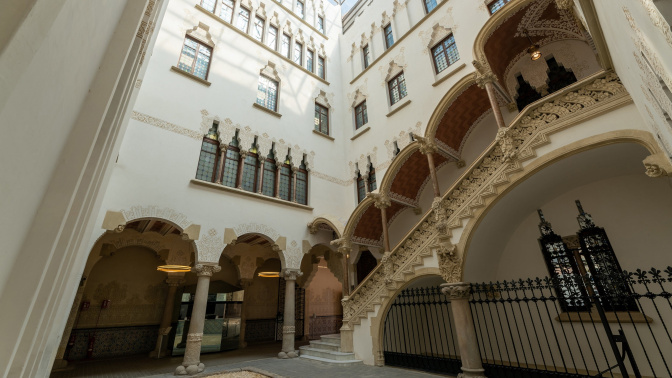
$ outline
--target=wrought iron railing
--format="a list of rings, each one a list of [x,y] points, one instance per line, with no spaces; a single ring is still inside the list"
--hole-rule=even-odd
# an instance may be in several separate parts
[[[565,275],[553,278],[541,278],[472,284],[471,308],[486,375],[490,377],[594,376],[599,377],[625,376],[672,377],[672,266],[663,271],[653,268],[647,271],[639,270],[599,276],[581,275]],[[594,290],[598,285],[609,290]],[[582,302],[585,306],[568,305]],[[573,290],[579,286],[584,290]]]
[[[441,200],[441,209],[444,213],[449,228],[461,227],[463,220],[472,216],[474,207],[481,207],[486,198],[491,196],[495,186],[507,184],[508,172],[515,171],[516,167],[509,163],[516,160],[521,161],[534,157],[534,149],[545,143],[547,133],[562,127],[566,127],[579,118],[578,115],[596,115],[614,108],[614,103],[623,104],[632,101],[617,75],[612,72],[603,71],[556,92],[525,108],[511,123],[504,133],[483,152],[443,196]],[[398,245],[394,247],[386,264],[380,264],[361,282],[344,302],[344,322],[352,322],[356,324],[379,304],[387,293],[390,285],[399,285],[405,281],[403,275],[418,261],[422,261],[421,257],[432,253],[427,248],[437,234],[433,211],[430,211],[403,237]],[[461,277],[461,260],[454,259],[456,281]]]

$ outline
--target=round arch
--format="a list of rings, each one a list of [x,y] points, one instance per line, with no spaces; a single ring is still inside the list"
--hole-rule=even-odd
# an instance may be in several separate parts
[[[319,227],[323,225],[329,228],[335,232],[337,236],[337,238],[341,238],[343,234],[345,226],[342,223],[342,222],[335,217],[330,215],[322,215],[324,216],[317,217],[307,225],[309,229],[311,234],[316,233],[320,229]]]
[[[435,138],[436,132],[441,122],[441,120],[450,106],[463,92],[476,83],[476,72],[468,74],[461,78],[458,82],[454,84],[438,103],[428,121],[424,136],[426,138],[432,139]]]
[[[516,187],[544,169],[570,156],[604,146],[620,143],[633,143],[643,146],[649,153],[654,154],[661,152],[659,147],[654,138],[649,132],[638,130],[620,130],[600,134],[571,143],[537,158],[528,165],[522,168],[521,172],[502,188],[497,195],[490,197],[482,207],[474,210],[473,216],[464,227],[457,244],[458,250],[462,251],[462,280],[464,276],[465,268],[469,257],[469,248],[476,230],[496,204]],[[644,174],[644,167],[641,172]]]

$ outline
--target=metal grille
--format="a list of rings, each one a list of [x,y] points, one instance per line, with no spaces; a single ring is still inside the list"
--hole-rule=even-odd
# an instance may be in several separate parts
[[[450,304],[439,288],[431,287],[406,289],[402,291],[393,302],[385,320],[384,336],[383,340],[385,364],[389,366],[398,366],[438,373],[453,374],[461,373],[461,365]]]

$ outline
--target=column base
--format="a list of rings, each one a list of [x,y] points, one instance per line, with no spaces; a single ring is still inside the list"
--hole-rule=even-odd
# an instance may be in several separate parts
[[[472,369],[461,367],[461,369],[463,372],[458,374],[458,378],[487,378],[484,373],[484,369]]]
[[[285,359],[292,358],[296,358],[299,356],[299,352],[298,350],[296,351],[285,352],[283,351],[278,353],[278,358]]]
[[[193,365],[185,366],[181,365],[176,368],[174,375],[194,375],[199,373],[203,371],[204,369],[204,364],[202,363],[197,364],[199,365]]]

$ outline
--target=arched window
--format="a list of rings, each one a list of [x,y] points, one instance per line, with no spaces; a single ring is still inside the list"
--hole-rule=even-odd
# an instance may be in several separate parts
[[[307,205],[308,189],[308,179],[307,168],[303,160],[296,173],[297,177],[296,178],[296,201],[301,204]]]
[[[279,197],[282,199],[288,201],[292,199],[290,198],[292,186],[292,174],[291,169],[288,158],[281,167],[279,177]]]
[[[229,145],[226,151],[226,155],[224,165],[224,170],[222,180],[223,185],[235,188],[237,183],[238,169],[239,168],[240,156],[238,145],[238,133],[236,133]]]
[[[248,153],[243,162],[243,167],[242,182],[241,186],[243,190],[252,192],[256,192],[257,188],[259,168],[259,161],[256,146]]]
[[[219,156],[218,127],[218,123],[214,123],[205,136],[204,136],[200,153],[196,176],[196,179],[212,182],[214,182],[216,175],[216,168],[218,165]]]
[[[264,170],[262,188],[262,194],[273,197],[275,196],[276,176],[276,172],[277,168],[275,162],[275,156],[272,149],[267,157],[264,166]]]
[[[377,188],[375,169],[371,163],[369,166],[368,191],[371,192],[375,191]]]
[[[360,203],[366,196],[366,191],[365,182],[363,178],[359,172],[358,171],[357,180],[356,178],[357,189],[357,193],[358,203]]]

